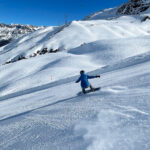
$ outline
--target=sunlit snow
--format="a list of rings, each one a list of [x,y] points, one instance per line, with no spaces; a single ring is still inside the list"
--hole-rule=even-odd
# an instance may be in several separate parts
[[[57,27],[48,27],[29,34],[22,37],[4,47],[0,48],[0,129],[0,149],[3,150],[150,150],[150,41],[150,21],[142,22],[134,16],[122,16],[112,20],[98,20],[74,21],[67,26]],[[84,95],[78,94],[81,90],[80,85],[75,83],[79,76],[79,70],[84,69],[88,74],[95,75],[101,74],[101,78],[90,80],[90,83],[95,87],[101,87],[101,90]],[[58,53],[49,53],[30,58],[29,55],[45,47],[49,49],[59,49]],[[23,54],[27,59],[4,65],[5,62],[20,55]]]

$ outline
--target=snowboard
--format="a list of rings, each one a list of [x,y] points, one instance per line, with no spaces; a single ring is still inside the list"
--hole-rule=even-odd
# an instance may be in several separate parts
[[[94,91],[93,91],[90,89],[86,90],[86,93],[85,94],[82,92],[80,92],[76,95],[84,95],[92,92],[95,92],[101,89],[101,87],[94,88]]]

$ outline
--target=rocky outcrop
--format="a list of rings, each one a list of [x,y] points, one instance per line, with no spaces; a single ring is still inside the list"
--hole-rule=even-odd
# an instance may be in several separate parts
[[[11,39],[7,39],[9,40],[0,40],[0,47],[4,46],[10,43],[11,41]]]
[[[3,65],[8,64],[20,61],[21,60],[27,59],[35,57],[39,55],[44,55],[48,53],[55,53],[59,51],[59,49],[52,49],[48,50],[48,48],[43,48],[42,50],[38,50],[34,53],[28,56],[25,56],[21,54],[11,59],[4,63],[6,64]]]
[[[130,0],[130,1],[120,7],[119,8],[117,12],[117,14],[118,14],[122,15],[120,14],[131,15],[136,15],[141,13],[145,11],[150,8],[150,1],[148,0]]]

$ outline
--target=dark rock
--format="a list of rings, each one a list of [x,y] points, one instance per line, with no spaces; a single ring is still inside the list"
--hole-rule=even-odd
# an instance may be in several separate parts
[[[0,47],[4,46],[10,43],[11,41],[11,39],[7,39],[9,40],[1,40],[0,43]]]
[[[48,50],[49,49],[45,48],[38,54],[42,55],[48,52]]]
[[[40,50],[39,50],[35,53],[40,54]]]
[[[118,9],[117,14],[133,15],[141,14],[139,13],[146,11],[149,7],[150,9],[150,3],[145,2],[147,1],[141,0],[130,0],[130,1],[123,5]]]
[[[54,49],[56,50],[50,49],[49,53],[55,53],[59,51],[59,49]]]
[[[11,61],[8,61],[4,64],[8,64],[12,62]]]
[[[18,61],[22,60],[23,59],[27,59],[25,57],[21,55],[20,57],[19,55]]]
[[[145,16],[141,21],[143,22],[149,19],[150,19],[150,17],[149,16]]]

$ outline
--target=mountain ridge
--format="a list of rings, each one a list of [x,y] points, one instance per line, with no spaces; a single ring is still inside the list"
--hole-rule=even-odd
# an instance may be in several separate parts
[[[0,47],[1,47],[8,44],[9,43],[15,40],[24,35],[35,31],[39,29],[44,28],[44,26],[36,26],[30,25],[14,24],[8,24],[0,23]]]
[[[100,11],[95,12],[90,15],[89,15],[82,20],[93,20],[106,19],[108,20],[117,18],[124,15],[149,15],[150,17],[150,1],[148,0],[129,0],[129,1],[119,6],[112,8],[105,9]]]

